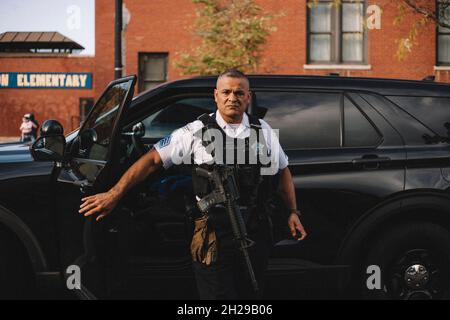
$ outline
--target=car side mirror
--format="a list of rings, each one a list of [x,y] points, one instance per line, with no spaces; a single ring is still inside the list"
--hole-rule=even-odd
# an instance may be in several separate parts
[[[51,135],[49,136],[41,136],[34,142],[30,148],[33,158],[37,161],[53,161],[60,162],[63,160],[65,149],[66,143],[64,135]]]
[[[90,129],[85,130],[79,134],[78,139],[79,137],[80,147],[82,149],[87,149],[91,148],[93,144],[97,142],[98,138],[97,134],[95,130],[95,129],[92,128]]]
[[[40,136],[49,136],[62,135],[64,134],[62,125],[56,120],[49,119],[51,120],[46,120],[42,125],[40,131]]]

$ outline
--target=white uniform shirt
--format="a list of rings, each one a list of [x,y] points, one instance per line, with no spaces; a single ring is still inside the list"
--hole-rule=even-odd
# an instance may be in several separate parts
[[[212,156],[203,145],[200,137],[193,134],[199,132],[204,126],[201,120],[196,120],[179,129],[175,130],[172,134],[160,140],[154,147],[159,154],[162,160],[163,166],[166,169],[175,164],[189,164],[193,161],[197,164],[207,163],[213,160]],[[271,167],[273,169],[270,174],[274,174],[279,170],[286,168],[288,165],[288,158],[282,149],[275,131],[263,120],[259,120],[261,124],[261,129],[270,155]],[[216,122],[224,131],[228,137],[233,138],[245,139],[250,136],[251,128],[248,116],[244,113],[242,122],[238,126],[229,124],[225,122],[218,111],[216,113]]]

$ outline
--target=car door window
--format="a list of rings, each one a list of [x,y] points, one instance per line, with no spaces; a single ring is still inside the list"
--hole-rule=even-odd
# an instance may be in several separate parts
[[[447,138],[447,141],[450,141],[450,98],[446,97],[415,97],[393,96],[389,96],[388,98],[404,111],[405,111],[415,118],[415,121],[419,120],[430,129],[436,133],[441,137]],[[421,141],[427,143],[427,140]]]
[[[436,142],[436,133],[434,132],[422,122],[413,114],[406,111],[397,104],[400,101],[394,101],[393,97],[384,97],[373,94],[365,94],[361,93],[360,96],[361,97],[378,112],[401,134],[405,144],[408,145],[422,145]],[[440,119],[441,123],[445,121],[446,117],[438,113],[438,116],[434,115],[435,119]]]
[[[96,160],[106,160],[115,121],[120,107],[126,97],[128,91],[133,81],[126,81],[128,82],[119,83],[110,88],[98,101],[85,123],[79,136],[80,143],[77,155],[78,158],[82,158]]]
[[[164,105],[163,107],[142,121],[145,127],[145,133],[144,138],[155,139],[159,139],[170,134],[175,130],[198,118],[201,114],[214,112],[216,109],[216,105],[213,96],[203,96],[199,97],[181,97]]]
[[[263,119],[268,122],[271,127],[279,130],[280,136],[280,143],[284,149],[303,149],[326,148],[337,148],[341,146],[340,131],[341,122],[340,118],[341,93],[309,92],[256,92],[257,102],[258,107],[267,111]]]
[[[352,102],[352,101],[345,96],[344,103],[344,147],[366,147],[375,146],[380,142],[381,136],[370,122]]]

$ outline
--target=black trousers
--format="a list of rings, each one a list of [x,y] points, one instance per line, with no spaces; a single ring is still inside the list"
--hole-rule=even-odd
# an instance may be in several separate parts
[[[193,262],[193,268],[196,279],[197,287],[200,299],[205,300],[251,299],[257,299],[261,297],[264,287],[264,275],[268,264],[268,260],[272,246],[272,230],[271,223],[268,217],[261,219],[253,230],[248,230],[249,236],[256,243],[249,250],[250,257],[259,288],[259,295],[257,296],[254,291],[248,273],[247,268],[241,253],[237,248],[233,240],[233,236],[231,232],[223,232],[216,230],[218,249],[218,257],[216,262],[209,266],[206,266],[197,262]]]

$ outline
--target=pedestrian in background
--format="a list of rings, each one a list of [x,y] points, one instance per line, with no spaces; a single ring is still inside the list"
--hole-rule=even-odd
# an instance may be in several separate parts
[[[28,113],[24,115],[22,119],[22,123],[20,127],[21,135],[21,142],[34,142],[36,138],[38,125],[35,121],[34,116],[33,114]]]
[[[28,115],[30,119],[31,123],[32,121],[34,125],[32,127],[32,135],[35,141],[37,138],[37,134],[39,126],[39,124],[35,117],[33,113],[28,113]]]

